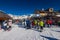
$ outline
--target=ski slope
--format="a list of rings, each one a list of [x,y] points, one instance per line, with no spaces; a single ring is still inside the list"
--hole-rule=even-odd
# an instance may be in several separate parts
[[[43,32],[38,32],[37,30],[33,29],[26,29],[21,27],[17,27],[19,26],[14,24],[12,30],[10,31],[6,31],[0,30],[0,40],[60,40],[60,28],[57,27],[53,28],[55,27],[51,28],[44,28]]]

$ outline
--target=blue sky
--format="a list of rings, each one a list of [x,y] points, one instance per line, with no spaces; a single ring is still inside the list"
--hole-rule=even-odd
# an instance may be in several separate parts
[[[0,0],[0,10],[2,10],[6,12],[6,13],[10,13],[15,15],[19,15],[30,14],[34,13],[35,8],[36,9],[40,9],[44,8],[45,9],[50,8],[50,7],[55,9],[56,10],[60,10],[60,0]]]

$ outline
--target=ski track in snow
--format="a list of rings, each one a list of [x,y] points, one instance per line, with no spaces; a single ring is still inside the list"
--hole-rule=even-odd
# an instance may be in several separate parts
[[[60,32],[57,31],[60,31],[60,28],[56,27],[58,28],[44,28],[43,32],[39,32],[35,30],[22,28],[20,27],[19,29],[18,25],[14,25],[16,24],[12,25],[13,27],[11,31],[6,31],[0,30],[0,40],[60,40]]]

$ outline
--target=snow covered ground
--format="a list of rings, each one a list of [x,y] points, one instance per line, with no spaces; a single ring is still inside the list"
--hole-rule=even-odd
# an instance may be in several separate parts
[[[13,27],[11,31],[6,31],[0,30],[0,40],[60,40],[60,28],[58,27],[48,28],[44,28],[43,32],[39,32],[36,30],[31,29],[27,29],[19,27],[17,26],[19,25],[13,25]]]

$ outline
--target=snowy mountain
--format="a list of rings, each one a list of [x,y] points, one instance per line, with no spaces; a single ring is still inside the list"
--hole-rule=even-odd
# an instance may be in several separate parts
[[[10,16],[14,19],[23,19],[28,17],[28,15],[20,15],[22,16],[17,15],[7,14]]]
[[[17,15],[7,14],[10,16],[14,19],[25,19],[29,17],[34,17],[32,16],[37,17],[41,16],[39,15],[41,14],[35,14],[23,15],[19,16],[21,15]]]

